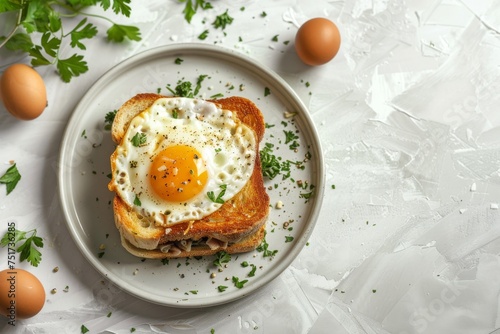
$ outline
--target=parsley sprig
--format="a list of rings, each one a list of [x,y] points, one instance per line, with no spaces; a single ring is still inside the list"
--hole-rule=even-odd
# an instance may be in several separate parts
[[[110,22],[111,26],[107,31],[107,39],[112,42],[122,42],[127,39],[133,41],[141,41],[141,35],[138,27],[119,24],[104,15],[92,14],[84,11],[90,7],[99,5],[106,11],[110,9],[115,13],[129,17],[131,12],[130,0],[70,0],[62,1],[58,0],[52,1],[27,0],[23,1],[0,1],[0,13],[11,14],[16,17],[16,22],[13,28],[5,35],[0,37],[0,48],[4,47],[9,50],[27,53],[31,59],[31,65],[36,66],[54,65],[57,69],[59,75],[64,82],[70,82],[72,78],[76,77],[88,71],[88,65],[83,56],[77,52],[68,57],[64,56],[61,52],[64,46],[63,41],[69,39],[71,48],[79,50],[86,50],[85,40],[93,38],[98,34],[98,28],[92,23],[88,22],[88,18],[97,18]],[[63,19],[76,18],[80,19],[76,26],[68,28]]]
[[[20,253],[20,262],[26,261],[30,263],[32,266],[37,267],[41,261],[41,257],[42,255],[38,248],[44,248],[43,239],[37,235],[37,230],[35,229],[28,231],[22,231],[16,229],[14,233],[14,240],[11,240],[12,233],[8,232],[4,235],[0,241],[0,246],[4,247],[13,242],[16,246],[16,252]]]

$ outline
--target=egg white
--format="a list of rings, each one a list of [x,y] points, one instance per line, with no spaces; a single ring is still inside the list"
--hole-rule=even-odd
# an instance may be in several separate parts
[[[222,109],[210,102],[187,98],[160,98],[150,107],[133,118],[122,141],[116,149],[115,169],[112,174],[112,182],[115,190],[128,206],[145,217],[150,217],[158,226],[167,226],[186,221],[200,219],[216,211],[222,204],[213,202],[207,195],[211,191],[217,196],[221,190],[220,186],[225,184],[226,190],[222,199],[227,202],[242,189],[249,179],[253,171],[256,157],[256,139],[253,130],[239,121],[231,111]],[[148,176],[154,155],[172,145],[188,145],[199,151],[208,171],[208,180],[203,191],[191,199],[181,202],[167,201],[159,197],[151,187]],[[145,135],[146,142],[137,147],[132,144],[132,139],[137,133]]]

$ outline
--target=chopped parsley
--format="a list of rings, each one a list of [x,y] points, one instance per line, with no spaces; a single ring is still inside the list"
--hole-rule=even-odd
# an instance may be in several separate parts
[[[138,147],[145,144],[147,140],[147,138],[146,134],[137,132],[131,139],[131,142],[133,146]]]
[[[209,76],[207,75],[199,75],[199,77],[197,79],[195,90],[194,89],[193,95],[198,95],[200,88],[201,90],[201,85],[205,78]]]
[[[85,325],[81,325],[81,333],[84,334],[89,332],[89,330]]]
[[[275,35],[274,37],[273,35],[272,41],[274,42],[278,42],[278,36],[280,35]]]
[[[6,190],[8,196],[13,190],[14,190],[21,178],[21,176],[16,166],[16,164],[13,164],[12,166],[8,168],[6,172],[0,178],[0,184],[5,184],[6,186]]]
[[[266,240],[266,236],[267,232],[265,232],[264,238],[261,243],[256,249],[259,252],[263,252],[263,257],[272,257],[277,254],[278,250],[269,250],[269,245]]]
[[[312,190],[311,192],[305,193],[301,193],[300,192],[299,197],[302,198],[306,199],[306,201],[310,199],[313,196],[314,192]]]
[[[219,285],[217,288],[219,292],[224,292],[227,288],[227,286]]]
[[[298,134],[297,136],[293,131],[287,131],[283,130],[283,131],[285,134],[285,144],[287,144],[299,138]]]
[[[217,196],[216,198],[215,195],[213,191],[211,191],[207,192],[207,195],[210,200],[215,203],[222,204],[225,202],[222,198],[224,195],[226,191],[227,187],[228,186],[224,184],[219,186],[221,190]]]
[[[177,119],[178,117],[178,109],[176,108],[174,108],[172,112],[172,118]]]
[[[201,85],[203,81],[209,75],[200,75],[197,79],[196,85],[193,91],[193,84],[189,81],[179,81],[176,86],[174,90],[167,86],[167,88],[172,94],[176,96],[183,97],[193,98],[197,95],[198,95],[201,88]]]
[[[210,30],[204,30],[198,37],[198,39],[203,40],[204,40],[208,37],[209,31]]]
[[[219,94],[215,94],[209,97],[212,99],[215,99],[220,98],[224,96],[222,93],[217,93]]]
[[[178,65],[182,64],[182,63],[184,60],[180,58],[176,58],[174,62],[174,63]]]
[[[215,254],[216,259],[213,261],[213,265],[217,267],[222,267],[223,264],[228,263],[231,259],[231,255],[224,251],[220,251]]]
[[[218,15],[212,24],[216,29],[220,27],[223,31],[226,27],[226,25],[228,25],[232,23],[233,22],[233,18],[232,17],[228,15],[228,10],[227,10],[222,14]]]
[[[285,236],[285,243],[288,243],[293,241],[294,239],[294,237],[290,236]]]
[[[133,204],[137,206],[141,206],[142,204],[138,196],[136,194],[134,199]]]
[[[269,143],[266,143],[264,148],[259,152],[261,161],[261,167],[263,176],[272,179],[280,173],[281,167],[280,163],[276,156],[272,152],[273,144]]]
[[[249,266],[253,267],[252,268],[252,270],[246,275],[249,277],[253,277],[255,274],[257,268],[256,265],[252,264],[250,264],[246,261],[243,261],[241,264],[241,266],[245,268]]]
[[[266,17],[267,15],[268,14],[264,11],[259,15],[262,17]]]
[[[265,87],[264,90],[264,95],[265,97],[271,94],[271,92],[269,88],[267,87]]]
[[[238,277],[234,276],[232,278],[232,282],[235,284],[233,285],[239,289],[243,288],[244,286],[248,281],[249,280],[244,280],[240,281]]]
[[[193,97],[192,92],[192,83],[188,81],[183,81],[178,83],[178,84],[175,88],[175,90],[170,89],[170,87],[166,87],[168,88],[170,92],[176,96],[183,97]]]

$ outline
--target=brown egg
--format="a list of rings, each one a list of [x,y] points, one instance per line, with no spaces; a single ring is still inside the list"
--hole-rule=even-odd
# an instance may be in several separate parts
[[[47,105],[46,89],[42,77],[31,67],[24,64],[14,64],[7,68],[0,79],[0,97],[6,109],[15,117],[24,120],[32,120],[39,116],[43,111]]]
[[[27,271],[22,269],[7,269],[0,272],[0,314],[6,316],[11,321],[18,319],[24,319],[32,317],[39,313],[45,302],[45,291],[40,281],[34,275]]]
[[[297,32],[295,40],[295,49],[300,59],[305,63],[313,66],[325,64],[335,57],[340,47],[341,41],[341,37],[337,26],[331,21],[325,18],[313,18],[304,23]]]

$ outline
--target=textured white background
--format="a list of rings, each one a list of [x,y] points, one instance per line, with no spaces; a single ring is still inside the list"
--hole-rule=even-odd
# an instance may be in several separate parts
[[[137,333],[209,333],[212,328],[219,333],[493,333],[500,325],[500,257],[500,220],[498,207],[500,193],[500,0],[447,0],[341,0],[212,1],[213,10],[197,13],[189,25],[182,16],[183,3],[159,1],[133,1],[132,18],[118,20],[141,27],[143,42],[114,46],[97,37],[87,44],[86,56],[91,71],[65,85],[50,68],[39,68],[47,85],[49,106],[41,117],[28,123],[15,120],[0,106],[0,173],[7,169],[10,159],[22,166],[22,181],[10,196],[0,191],[0,233],[5,233],[7,222],[14,221],[23,229],[36,228],[45,240],[42,264],[36,269],[23,265],[40,278],[47,290],[46,306],[37,317],[18,322],[15,328],[0,320],[1,333],[79,333],[82,323],[94,333],[129,333],[133,326]],[[217,43],[245,54],[278,72],[294,89],[308,107],[323,143],[327,184],[323,208],[309,245],[283,274],[256,294],[227,305],[199,310],[165,308],[142,301],[116,289],[88,264],[69,237],[58,200],[56,165],[61,138],[73,108],[93,82],[115,64],[139,52],[156,46],[182,42],[201,42],[196,38],[204,29],[212,29],[205,43]],[[315,68],[302,65],[294,53],[292,44],[271,42],[276,34],[280,41],[293,40],[298,27],[309,18],[322,16],[336,22],[343,36],[341,50],[332,62]],[[224,34],[209,27],[214,17],[227,9],[234,20]],[[14,61],[27,62],[1,52],[1,66]],[[102,33],[108,28],[105,22],[95,21]],[[5,249],[1,250],[0,259],[7,258]],[[9,23],[2,17],[1,29]],[[54,287],[59,291],[53,295],[48,292]],[[264,10],[268,17],[259,17]],[[56,265],[60,272],[51,272]]]

